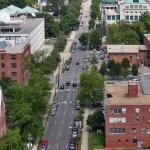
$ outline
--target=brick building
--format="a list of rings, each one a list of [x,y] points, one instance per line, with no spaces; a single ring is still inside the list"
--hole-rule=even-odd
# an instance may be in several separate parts
[[[0,43],[0,78],[5,77],[3,76],[7,76],[9,77],[13,80],[17,82],[18,84],[22,84],[26,83],[27,71],[24,67],[24,62],[28,60],[25,60],[31,58],[29,57],[31,53],[31,48],[29,44],[21,44],[13,46],[12,46],[8,43],[4,41],[3,41],[1,42]]]
[[[128,58],[131,64],[139,64],[148,65],[150,56],[149,55],[149,51],[150,49],[145,45],[107,45],[108,59],[112,59],[116,61],[116,62],[120,62],[124,59],[122,58]]]
[[[0,89],[0,138],[4,135],[6,134],[6,125],[5,112],[5,105],[4,101],[1,86]]]
[[[141,148],[146,148],[150,147],[150,95],[145,95],[142,93],[143,89],[143,87],[141,91],[141,89],[138,82],[130,81],[128,82],[120,82],[106,83],[106,90],[107,96],[109,93],[109,98],[107,97],[105,101],[105,114],[106,122],[105,126],[106,130],[105,136],[106,142],[106,148],[136,148],[134,149]]]

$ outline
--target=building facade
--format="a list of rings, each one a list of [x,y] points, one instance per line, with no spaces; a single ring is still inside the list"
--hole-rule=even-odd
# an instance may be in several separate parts
[[[5,112],[6,114],[5,109],[5,105],[2,91],[1,86],[0,89],[0,138],[4,136],[6,133],[6,121]]]
[[[25,60],[27,62],[30,58],[31,52],[31,48],[29,44],[24,44],[20,45],[17,45],[13,46],[7,45],[3,47],[0,48],[0,78],[6,76],[15,81],[19,84],[25,84],[27,79],[28,73],[29,72],[25,69],[24,64]],[[0,41],[0,45],[1,47],[1,43]]]
[[[133,64],[141,65],[141,64],[146,66],[149,65],[149,61],[150,59],[149,55],[150,49],[145,45],[107,45],[107,49],[108,55],[107,54],[108,60],[109,60],[113,59],[116,63],[117,62],[121,63],[124,58],[128,58],[128,59],[132,65]]]
[[[107,94],[111,94],[112,97],[106,99],[105,106],[106,104],[105,112],[106,122],[105,126],[106,132],[105,134],[106,148],[136,148],[134,149],[143,148],[149,148],[150,146],[150,95],[143,95],[140,88],[138,83],[132,81],[132,82],[127,83],[119,82],[115,82],[112,84],[107,84],[106,87]]]
[[[138,20],[142,14],[144,14],[146,12],[150,12],[150,1],[148,0],[103,0],[102,2],[101,9],[102,15],[102,19],[103,25],[107,25],[109,24],[116,23],[116,21],[121,20],[125,20],[129,22],[132,22]]]
[[[31,53],[33,53],[38,50],[41,49],[44,43],[45,37],[45,26],[44,19],[42,18],[26,19],[28,18],[14,18],[10,20],[9,23],[1,25],[0,26],[0,41],[5,41],[11,43],[9,44],[16,46],[14,45],[29,43],[31,46]]]

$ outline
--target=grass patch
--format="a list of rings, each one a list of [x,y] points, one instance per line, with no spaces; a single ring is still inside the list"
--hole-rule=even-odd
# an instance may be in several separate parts
[[[99,149],[99,148],[103,148],[105,144],[105,138],[104,134],[98,134],[95,132],[89,132],[89,140],[88,144],[89,142],[88,146],[88,150]]]

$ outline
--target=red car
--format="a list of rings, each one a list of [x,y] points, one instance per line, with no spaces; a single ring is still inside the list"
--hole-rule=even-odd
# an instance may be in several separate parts
[[[48,150],[48,140],[46,139],[44,139],[40,141],[40,150]]]

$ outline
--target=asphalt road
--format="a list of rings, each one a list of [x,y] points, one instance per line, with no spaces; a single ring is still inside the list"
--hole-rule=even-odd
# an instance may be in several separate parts
[[[63,91],[58,90],[55,99],[55,101],[59,103],[58,109],[57,110],[56,115],[50,118],[49,121],[47,128],[45,132],[45,137],[49,142],[49,146],[48,150],[68,150],[69,148],[69,142],[71,135],[72,128],[74,117],[78,115],[79,111],[75,110],[75,103],[76,95],[79,89],[79,86],[75,88],[74,89],[71,85],[70,87],[65,87],[65,89],[71,89],[67,93],[64,89]],[[84,65],[83,59],[86,55],[86,51],[81,51],[81,46],[78,40],[78,38],[82,32],[88,32],[88,24],[90,17],[90,8],[91,0],[86,0],[83,5],[83,13],[81,17],[81,22],[79,23],[83,24],[79,27],[79,29],[76,40],[77,44],[76,49],[74,53],[72,53],[72,60],[71,65],[69,71],[65,71],[61,77],[60,78],[60,84],[65,83],[69,79],[72,83],[75,79],[79,81],[79,77],[81,72]],[[81,64],[77,65],[76,64],[77,60]]]

